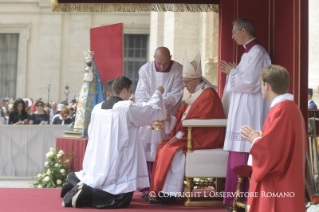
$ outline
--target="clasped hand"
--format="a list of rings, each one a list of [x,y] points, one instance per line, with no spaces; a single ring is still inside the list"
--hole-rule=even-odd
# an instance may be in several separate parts
[[[241,137],[245,139],[251,143],[253,142],[255,138],[260,137],[262,137],[262,131],[256,131],[250,127],[246,125],[245,125],[241,127],[241,130],[240,130],[242,134]]]
[[[220,70],[221,72],[226,74],[228,75],[232,69],[236,69],[237,65],[237,64],[233,62],[234,63],[227,62],[222,60],[219,62]]]

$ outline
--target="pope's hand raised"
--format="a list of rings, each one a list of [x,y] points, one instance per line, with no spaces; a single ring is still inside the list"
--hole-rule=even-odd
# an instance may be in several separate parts
[[[163,87],[164,86],[160,86],[156,89],[158,90],[163,94],[165,90]]]

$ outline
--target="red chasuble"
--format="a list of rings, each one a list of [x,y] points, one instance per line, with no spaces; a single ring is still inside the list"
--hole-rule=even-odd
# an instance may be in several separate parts
[[[291,101],[282,101],[271,108],[264,124],[262,138],[256,140],[251,149],[250,153],[252,156],[252,174],[250,188],[250,194],[254,193],[255,197],[248,197],[248,205],[250,205],[250,212],[280,212],[284,211],[295,212],[300,212],[305,211],[305,191],[304,187],[305,183],[304,175],[306,154],[306,135],[303,116],[295,103]]]
[[[181,119],[184,112],[188,109],[188,104],[185,104],[179,108],[175,115],[177,119],[177,124],[168,137],[158,145],[155,159],[152,172],[153,174],[151,181],[150,191],[155,191],[156,194],[162,190],[165,180],[173,158],[176,151],[183,148],[185,154],[187,147],[187,128],[183,127]],[[192,105],[185,118],[186,119],[224,119],[224,113],[221,101],[215,90],[211,88],[207,88],[199,96]],[[221,127],[216,128],[204,127],[192,128],[193,150],[204,149],[222,148],[224,142],[225,128]],[[178,131],[183,131],[185,134],[182,139],[176,140],[166,145],[169,140],[175,136]]]

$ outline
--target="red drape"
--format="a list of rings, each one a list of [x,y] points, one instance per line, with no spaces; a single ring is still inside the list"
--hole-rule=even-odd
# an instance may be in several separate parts
[[[99,72],[103,85],[107,80],[116,78],[123,75],[123,23],[93,28],[90,31],[90,35],[91,51],[94,51],[94,59],[97,65]]]

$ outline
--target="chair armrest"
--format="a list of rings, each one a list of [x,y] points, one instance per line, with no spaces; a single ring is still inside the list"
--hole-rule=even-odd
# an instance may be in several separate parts
[[[204,119],[206,120],[200,119],[187,119],[189,120],[184,120],[182,123],[183,127],[226,127],[227,125],[227,119]]]

